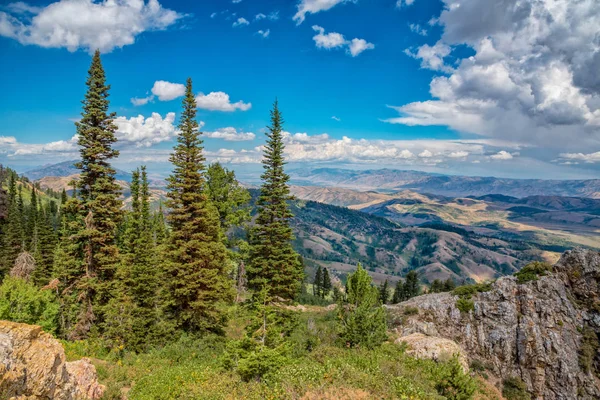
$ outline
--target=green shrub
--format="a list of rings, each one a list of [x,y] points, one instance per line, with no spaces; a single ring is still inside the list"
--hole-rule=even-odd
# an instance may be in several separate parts
[[[464,373],[463,368],[459,362],[457,357],[453,357],[451,361],[446,366],[442,376],[436,387],[439,393],[449,400],[467,400],[471,399],[477,389],[477,385],[469,375]]]
[[[527,388],[525,383],[521,379],[517,377],[511,377],[503,380],[503,386],[502,395],[508,400],[530,400],[531,398],[530,394],[527,392]]]
[[[593,371],[593,365],[594,359],[600,347],[600,344],[597,335],[593,329],[587,326],[582,329],[582,337],[581,344],[579,350],[579,364],[582,370],[586,373]]]
[[[514,274],[517,279],[517,283],[522,284],[527,282],[532,281],[538,280],[540,276],[544,276],[553,270],[552,266],[547,263],[536,261],[528,264],[519,271]]]
[[[404,315],[408,315],[408,316],[412,315],[416,315],[419,313],[419,309],[417,307],[413,307],[410,306],[406,307],[405,307],[403,311]]]
[[[461,313],[468,313],[473,310],[474,310],[474,304],[473,300],[464,297],[460,297],[456,302],[455,304]]]
[[[482,292],[487,292],[491,290],[492,286],[492,282],[488,282],[484,283],[459,286],[452,291],[452,294],[458,296],[471,298],[474,294]]]
[[[52,334],[56,333],[58,326],[59,305],[53,292],[49,290],[41,290],[33,284],[18,278],[6,277],[0,287],[0,319],[8,320],[16,322],[39,325],[47,332]]]
[[[352,347],[365,347],[372,349],[382,344],[387,338],[386,330],[387,330],[386,314],[380,302],[378,289],[372,286],[372,279],[359,263],[356,271],[348,277],[347,284],[347,304],[342,304],[338,307],[340,323],[340,337],[345,346]]]

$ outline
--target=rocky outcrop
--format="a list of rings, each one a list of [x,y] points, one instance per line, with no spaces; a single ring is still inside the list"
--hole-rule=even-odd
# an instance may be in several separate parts
[[[458,357],[459,362],[466,372],[469,368],[468,360],[460,346],[454,341],[447,339],[433,336],[429,336],[419,333],[414,333],[397,339],[395,343],[405,343],[407,347],[406,353],[416,358],[420,358],[431,359],[437,361],[447,361],[454,356]]]
[[[600,254],[589,250],[576,249],[565,253],[554,267],[554,272],[524,284],[518,284],[515,277],[504,277],[494,283],[490,291],[476,294],[472,298],[474,309],[465,314],[456,307],[457,296],[447,293],[420,296],[388,308],[395,320],[396,330],[399,336],[421,333],[453,340],[465,350],[471,360],[478,360],[494,375],[501,378],[518,377],[526,383],[528,389],[536,399],[600,399],[600,383],[594,371],[586,372],[581,368],[579,353],[583,344],[583,331],[590,328],[600,335]],[[597,369],[600,354],[596,353],[595,361]],[[416,308],[419,314],[405,312]]]
[[[0,321],[0,398],[20,400],[32,399],[77,400],[89,399],[93,400],[101,398],[105,388],[98,383],[95,368],[87,359],[71,362],[66,362],[64,350],[59,342],[50,335],[42,331],[41,327],[5,321]]]

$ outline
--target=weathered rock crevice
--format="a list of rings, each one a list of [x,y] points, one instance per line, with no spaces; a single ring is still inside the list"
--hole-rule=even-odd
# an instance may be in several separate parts
[[[420,314],[396,318],[396,330],[400,336],[417,333],[454,340],[466,353],[471,361],[477,360],[488,367],[488,372],[498,378],[517,377],[524,381],[535,399],[600,399],[600,387],[596,371],[584,372],[580,365],[579,355],[585,326],[591,327],[596,335],[600,334],[600,254],[591,250],[576,249],[565,253],[554,267],[554,272],[524,284],[518,284],[515,277],[504,277],[494,283],[491,290],[473,296],[474,309],[467,314],[460,312],[456,307],[457,296],[447,293],[420,296],[388,308],[392,315],[400,316],[407,307],[418,308]],[[598,352],[594,359],[600,359]]]

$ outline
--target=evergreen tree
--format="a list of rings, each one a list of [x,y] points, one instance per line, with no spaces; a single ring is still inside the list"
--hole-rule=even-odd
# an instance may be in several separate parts
[[[62,206],[66,203],[68,199],[66,190],[63,187],[61,194],[60,203],[62,208]]]
[[[284,171],[284,165],[283,120],[276,100],[271,115],[271,124],[268,128],[267,141],[265,147],[263,163],[264,170],[260,195],[257,201],[258,214],[256,220],[256,225],[250,236],[252,248],[250,260],[247,270],[250,287],[257,291],[265,285],[269,284],[270,295],[290,300],[294,299],[299,292],[303,276],[303,271],[299,256],[294,250],[291,243],[294,237],[290,224],[290,220],[293,216],[288,206],[287,202],[293,198],[290,194],[288,183],[289,177]]]
[[[340,337],[347,346],[352,347],[359,347],[363,346],[371,349],[380,345],[386,338],[386,318],[384,310],[380,302],[380,294],[377,288],[372,286],[372,279],[359,263],[356,271],[348,277],[347,284],[347,306],[342,305],[338,306],[340,322]]]
[[[234,171],[229,171],[218,162],[210,165],[207,170],[206,179],[208,194],[212,202],[218,210],[221,227],[224,233],[233,226],[238,226],[250,220],[250,207],[247,206],[251,199],[248,190],[241,186],[237,180]]]
[[[379,298],[382,304],[387,304],[389,300],[389,283],[387,279],[380,285],[379,292]]]
[[[79,200],[73,197],[61,206],[61,227],[59,231],[59,241],[54,253],[52,277],[58,279],[58,286],[57,290],[59,295],[60,315],[59,324],[61,336],[70,340],[82,339],[91,327],[93,313],[90,301],[84,302],[80,301],[86,296],[85,288],[79,286],[84,270],[84,260],[83,245],[81,241],[77,240],[83,222],[79,209],[81,205]]]
[[[74,165],[82,171],[76,185],[80,203],[79,211],[84,223],[77,234],[77,239],[83,245],[85,270],[81,274],[78,286],[84,289],[81,301],[89,311],[82,313],[78,326],[83,330],[80,332],[83,336],[93,320],[102,318],[102,307],[107,304],[111,294],[118,257],[118,250],[115,239],[117,225],[121,218],[121,202],[119,198],[119,186],[116,181],[114,168],[108,163],[120,153],[112,147],[116,140],[115,134],[117,127],[114,123],[115,113],[109,113],[109,92],[110,86],[106,84],[105,74],[101,61],[99,51],[95,51],[86,81],[87,89],[83,102],[82,118],[76,124],[81,160]]]
[[[410,271],[406,276],[405,285],[405,289],[406,299],[410,299],[410,298],[418,296],[420,293],[420,288],[419,279],[416,271]]]
[[[9,181],[8,202],[8,213],[5,231],[6,231],[2,238],[2,245],[0,251],[0,278],[4,278],[13,266],[16,259],[23,249],[23,245],[25,238],[24,231],[22,200],[17,193],[16,176],[12,174]]]
[[[160,315],[160,309],[157,295],[159,278],[155,246],[153,242],[149,200],[149,190],[146,169],[143,165],[140,170],[135,170],[132,175],[131,189],[132,209],[128,214],[127,225],[123,240],[123,248],[122,261],[117,272],[118,281],[115,285],[113,298],[108,303],[105,319],[105,335],[109,338],[113,345],[124,345],[131,349],[138,351],[144,350],[147,345],[155,343],[158,339],[157,322]]]
[[[397,304],[405,300],[406,300],[405,287],[404,283],[402,280],[398,280],[396,284],[395,289],[393,295],[392,302],[393,304]]]
[[[57,243],[57,237],[53,226],[53,222],[49,204],[55,204],[52,200],[46,206],[40,209],[36,230],[37,234],[37,243],[34,250],[34,257],[36,261],[36,268],[32,276],[33,282],[39,286],[43,286],[49,283],[52,272],[54,257],[54,253]]]
[[[444,285],[439,279],[435,279],[432,283],[430,287],[430,293],[439,293],[443,291],[443,285]]]
[[[152,220],[152,225],[153,239],[155,246],[159,246],[165,243],[165,241],[167,238],[168,234],[162,202],[160,202],[159,207],[157,211],[153,213]]]
[[[456,287],[456,285],[453,279],[451,278],[449,278],[444,282],[443,287],[443,291],[448,292],[449,292],[453,291]]]
[[[320,265],[317,269],[313,283],[313,295],[319,297],[321,296],[322,290],[323,278],[323,274],[321,266]]]
[[[27,221],[25,233],[28,243],[27,249],[28,249],[30,253],[35,253],[37,247],[38,237],[38,230],[37,232],[38,224],[38,202],[37,195],[35,187],[32,187],[31,191],[29,208],[28,206],[27,211],[26,219]]]
[[[332,283],[331,278],[327,269],[323,268],[322,288],[322,292],[321,294],[323,298],[327,297],[331,291],[332,289]]]
[[[220,332],[225,324],[226,316],[220,305],[232,299],[232,285],[227,276],[227,251],[223,243],[218,211],[208,198],[204,176],[204,154],[196,117],[196,104],[191,81],[188,77],[177,141],[178,142],[170,159],[174,166],[173,174],[168,178],[168,205],[170,212],[168,217],[171,229],[167,247],[167,261],[165,265],[165,277],[168,293],[168,304],[170,313],[175,319],[178,326],[188,331],[211,331]]]

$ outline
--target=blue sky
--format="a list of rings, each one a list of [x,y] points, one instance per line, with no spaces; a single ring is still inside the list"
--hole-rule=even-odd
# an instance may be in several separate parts
[[[111,89],[111,106],[118,116],[121,156],[116,165],[125,169],[144,162],[155,172],[168,172],[167,158],[176,132],[182,84],[188,76],[193,79],[208,159],[226,162],[241,173],[252,174],[260,169],[260,152],[271,103],[277,96],[286,120],[288,155],[292,167],[400,168],[459,174],[554,178],[593,178],[600,172],[600,81],[592,75],[599,61],[600,6],[589,0],[574,5],[562,0],[556,10],[545,3],[502,0],[503,6],[490,12],[485,0],[243,0],[239,1],[111,0],[48,0],[4,4],[0,9],[0,88],[0,162],[21,169],[71,159],[77,156],[74,120],[78,117],[91,50],[100,48]],[[539,54],[546,61],[527,64]],[[548,28],[533,30],[542,21]],[[571,54],[564,54],[567,40]]]

